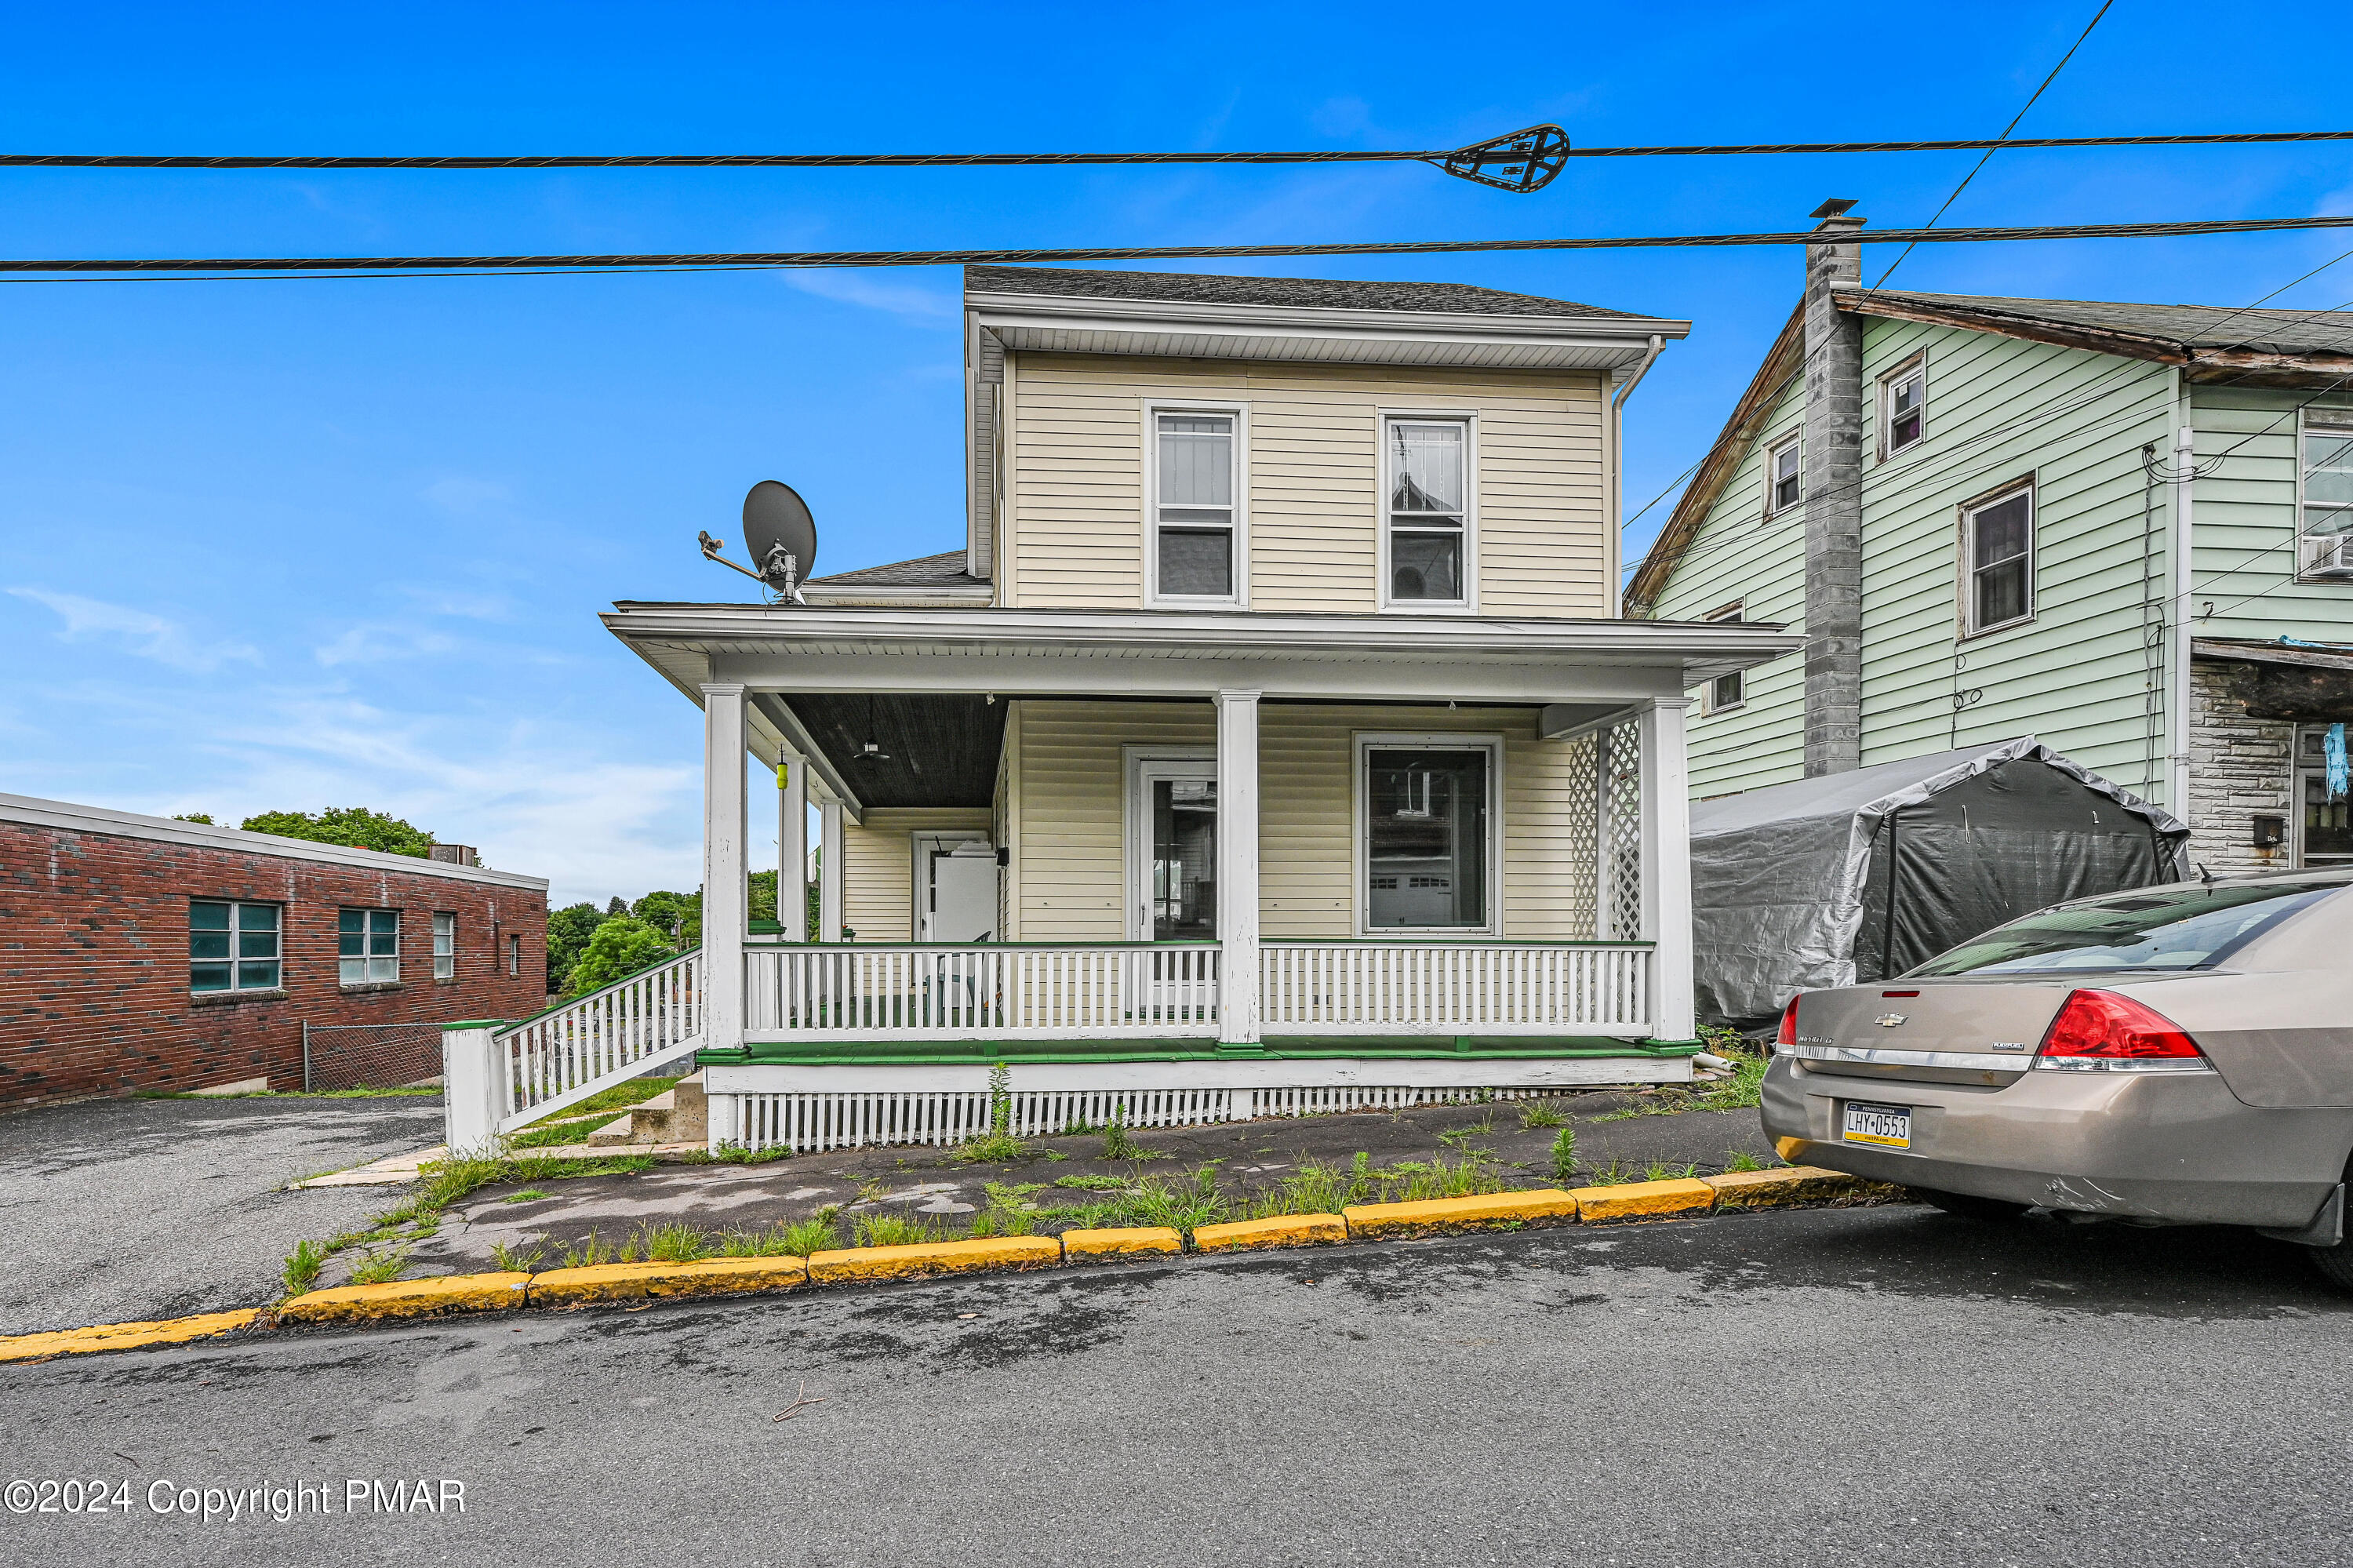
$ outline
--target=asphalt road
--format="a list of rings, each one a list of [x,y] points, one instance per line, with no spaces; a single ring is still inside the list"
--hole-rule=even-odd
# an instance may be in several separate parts
[[[2353,1379],[2353,1305],[2321,1292],[2289,1249],[2231,1233],[1978,1224],[1904,1206],[1793,1213],[1082,1270],[774,1298],[311,1335],[0,1368],[0,1479],[96,1477],[126,1483],[129,1514],[0,1513],[0,1560],[50,1564],[589,1561],[604,1564],[2308,1564],[2346,1561],[2353,1531],[2344,1396]],[[278,1520],[157,1515],[149,1499],[187,1489],[323,1485],[330,1511]],[[375,1481],[462,1482],[464,1512],[379,1511]]]
[[[441,1107],[438,1097],[374,1098],[113,1099],[30,1109],[0,1119],[0,1335],[258,1306],[277,1295],[283,1259],[300,1240],[335,1235],[397,1200],[397,1189],[283,1190],[292,1180],[429,1146],[441,1136]]]

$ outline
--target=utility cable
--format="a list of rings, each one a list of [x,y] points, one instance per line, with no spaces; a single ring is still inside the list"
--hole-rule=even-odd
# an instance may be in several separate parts
[[[283,258],[0,260],[0,273],[93,274],[369,272],[389,275],[411,272],[466,273],[522,270],[560,270],[850,268],[1327,256],[1487,253],[1632,249],[1688,249],[1822,244],[1820,230],[1699,235],[1620,236],[1478,240],[997,249],[871,250],[649,254]],[[2061,239],[2159,238],[2353,228],[2353,214],[2314,217],[1881,230],[1854,236],[1860,243],[1968,243]]]
[[[2006,143],[2010,133],[2069,62],[2114,4],[2114,0],[2105,0],[2075,41],[2034,91],[1993,144],[1988,146],[1979,159],[1962,178],[1924,227],[1933,228],[1999,148]],[[1915,248],[1909,244],[1883,272],[1873,289],[1882,287]]]

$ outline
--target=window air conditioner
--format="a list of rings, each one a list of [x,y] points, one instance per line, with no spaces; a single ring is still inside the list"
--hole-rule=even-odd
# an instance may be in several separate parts
[[[2353,578],[2353,533],[2316,540],[2317,552],[2306,572],[2306,577],[2334,578]]]

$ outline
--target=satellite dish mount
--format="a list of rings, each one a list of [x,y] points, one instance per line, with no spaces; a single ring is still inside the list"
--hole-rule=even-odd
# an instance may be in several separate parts
[[[721,555],[726,542],[699,530],[699,541],[703,556],[757,580],[774,596],[769,602],[802,604],[799,588],[813,567],[818,546],[814,519],[805,502],[788,486],[771,479],[754,484],[745,497],[743,513],[745,545],[757,567],[746,567]]]

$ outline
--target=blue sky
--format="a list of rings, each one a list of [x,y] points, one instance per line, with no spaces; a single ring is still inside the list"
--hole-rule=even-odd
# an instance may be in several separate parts
[[[730,538],[748,484],[782,477],[812,501],[830,571],[955,547],[962,541],[956,277],[946,269],[854,272],[357,281],[0,283],[0,790],[161,812],[372,804],[482,850],[491,864],[549,875],[561,900],[697,881],[697,714],[605,634],[595,615],[612,599],[734,599],[737,581],[694,553],[698,527]],[[1421,5],[1254,7],[1195,28],[1141,7],[724,5],[114,6],[19,13],[0,66],[0,147],[23,151],[407,153],[1342,148],[1452,145],[1549,119],[1586,143],[1995,135],[2090,16],[2078,4],[1836,14],[1845,55],[1823,52],[1818,5],[1575,5],[1458,22]],[[1580,162],[1538,196],[1487,192],[1423,168],[437,173],[0,171],[6,253],[21,256],[367,254],[1274,242],[1791,228],[1834,194],[1884,228],[1924,221],[1976,155]],[[1695,321],[1629,406],[1629,511],[1649,500],[1701,453],[1795,296],[1799,256],[1767,249],[1270,261],[1225,270],[1472,282]],[[2021,135],[2343,127],[2332,77],[2281,69],[2296,44],[2331,37],[2336,11],[2279,5],[2256,27],[2216,26],[2212,8],[2122,0],[2025,123]],[[1962,225],[2353,211],[2353,147],[2318,146],[1999,154],[1946,219]],[[1921,249],[1897,281],[1952,291],[2243,304],[2339,254],[2330,234]],[[2306,309],[2353,301],[2352,261],[2281,296]]]

